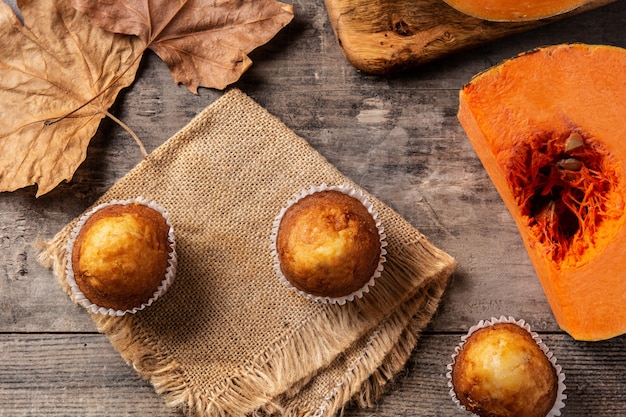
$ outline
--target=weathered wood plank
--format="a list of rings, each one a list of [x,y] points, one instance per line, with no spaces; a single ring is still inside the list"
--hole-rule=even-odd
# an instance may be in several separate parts
[[[38,335],[0,335],[0,404],[0,415],[16,417],[38,415],[89,416],[179,416],[180,412],[165,405],[150,384],[140,379],[121,359],[102,335]],[[567,396],[563,417],[576,417],[622,415],[626,414],[626,403],[623,398],[626,382],[623,377],[626,372],[626,352],[623,338],[591,344],[575,342],[563,334],[543,334],[542,338],[556,356],[566,375]],[[386,393],[372,410],[347,406],[345,416],[463,416],[468,414],[457,410],[448,393],[445,366],[460,339],[460,334],[444,334],[427,332],[422,338],[410,359],[404,372],[390,384]]]
[[[132,369],[126,365],[103,335],[65,335],[43,334],[39,335],[0,335],[0,416],[49,416],[54,415],[90,417],[95,416],[176,416],[181,414],[166,406],[150,384],[140,379]]]

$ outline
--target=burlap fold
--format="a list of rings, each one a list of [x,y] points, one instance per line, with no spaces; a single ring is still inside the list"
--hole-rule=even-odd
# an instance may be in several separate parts
[[[273,219],[288,200],[305,187],[321,184],[347,184],[358,188],[296,134],[239,90],[232,88],[109,189],[94,205],[106,201],[142,196],[156,201],[168,211],[177,239],[178,267],[175,283],[159,301],[145,311],[122,317],[91,315],[99,331],[105,334],[124,359],[144,378],[149,380],[169,405],[180,407],[189,416],[241,416],[255,414],[272,414],[288,416],[334,416],[351,399],[366,406],[378,397],[385,383],[404,366],[421,332],[433,315],[455,264],[453,258],[435,246],[390,208],[370,195],[387,234],[387,260],[382,276],[363,298],[342,306],[311,302],[286,289],[275,276],[270,249],[270,235]],[[41,262],[52,269],[65,290],[70,294],[65,277],[65,242],[76,219],[49,241],[41,254]]]

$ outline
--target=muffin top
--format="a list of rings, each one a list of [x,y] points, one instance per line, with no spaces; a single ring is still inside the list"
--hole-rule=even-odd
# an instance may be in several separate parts
[[[513,323],[496,323],[491,326],[479,329],[470,335],[463,345],[453,365],[451,375],[453,388],[457,398],[466,409],[481,417],[545,417],[555,404],[558,387],[558,379],[555,368],[528,331]]]
[[[76,237],[72,253],[72,267],[76,283],[85,296],[93,303],[102,307],[123,310],[139,307],[150,299],[158,288],[165,276],[168,265],[168,258],[172,248],[168,239],[169,226],[160,212],[145,205],[137,203],[124,205],[118,204],[107,206],[95,212],[85,223]]]
[[[346,296],[360,289],[370,281],[378,266],[381,249],[380,238],[375,220],[361,201],[344,193],[334,190],[324,190],[306,196],[292,205],[285,211],[276,235],[276,247],[281,270],[286,279],[295,287],[306,293],[317,296],[334,297]]]

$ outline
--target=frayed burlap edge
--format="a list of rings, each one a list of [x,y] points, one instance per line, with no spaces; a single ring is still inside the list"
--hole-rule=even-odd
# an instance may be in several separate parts
[[[282,342],[288,349],[281,349],[279,345],[271,346],[262,354],[244,364],[234,372],[232,377],[215,387],[194,387],[175,360],[159,353],[158,341],[133,329],[132,317],[93,317],[99,331],[105,334],[127,363],[133,367],[139,375],[150,382],[168,405],[181,408],[191,416],[217,415],[222,416],[242,416],[261,410],[273,410],[277,415],[289,412],[275,399],[289,390],[290,386],[281,386],[280,381],[289,380],[294,384],[304,380],[313,381],[316,373],[330,365],[335,358],[351,345],[347,342],[364,335],[368,328],[360,334],[347,335],[337,333],[334,324],[340,321],[349,322],[360,315],[371,314],[379,321],[385,319],[377,305],[365,302],[371,295],[379,300],[378,305],[393,305],[398,308],[406,299],[408,289],[423,286],[432,279],[439,279],[444,287],[455,265],[453,258],[435,247],[422,236],[414,242],[393,243],[391,236],[389,249],[390,253],[384,271],[386,284],[373,287],[371,294],[341,310],[332,312],[334,321],[327,320],[333,306],[329,306],[322,314],[312,318],[299,332],[288,335]],[[354,397],[358,397],[359,388],[366,388],[367,393],[363,396],[365,403],[374,398],[386,379],[388,371],[382,368],[366,372],[370,381],[344,385],[344,389],[337,391],[321,415],[332,416]],[[39,261],[53,270],[62,287],[73,298],[64,277],[64,246],[69,226],[43,247]],[[302,357],[307,357],[308,372],[297,377],[284,377],[291,372],[303,366]],[[403,340],[397,343],[397,352],[406,352],[415,343]],[[383,221],[387,215],[400,217],[378,201]],[[237,101],[242,93],[232,91],[226,94]],[[384,364],[386,355],[372,362]],[[436,307],[439,297],[433,296],[431,301]],[[389,369],[396,369],[400,366],[398,361],[395,365],[389,364]],[[320,332],[326,335],[322,344],[319,336]],[[193,129],[193,122],[182,131]],[[432,314],[427,314],[423,326],[430,318]],[[159,152],[158,148],[148,159]],[[291,353],[282,354],[286,350]]]
[[[361,378],[357,378],[349,373],[346,374],[346,380],[361,381],[361,385],[356,388],[356,383],[349,385],[350,389],[338,392],[338,396],[327,399],[328,404],[323,404],[320,410],[326,409],[328,413],[316,413],[317,416],[326,415],[335,415],[350,403],[363,408],[372,408],[375,404],[386,391],[387,386],[406,365],[418,342],[421,332],[431,320],[438,307],[440,299],[447,285],[447,280],[433,279],[420,290],[420,294],[415,296],[420,299],[415,305],[416,310],[400,334],[391,346],[380,345],[380,339],[374,339],[369,351],[364,352],[360,357],[369,366],[362,370]],[[381,364],[378,352],[387,352]]]
[[[323,358],[334,357],[346,348],[329,349],[327,343],[317,344],[320,332],[332,340],[335,320],[351,320],[351,314],[362,314],[363,310],[353,309],[331,321],[322,316],[314,319],[305,333],[291,334],[286,346],[272,346],[248,370],[240,369],[239,373],[209,394],[203,387],[193,387],[175,361],[159,354],[158,342],[147,335],[138,334],[132,327],[132,316],[116,317],[92,315],[99,331],[106,336],[128,364],[144,379],[150,382],[168,405],[183,410],[187,415],[197,417],[210,415],[223,416],[248,415],[256,411],[263,414],[282,415],[286,417],[323,416],[334,416],[351,401],[360,406],[371,407],[384,391],[384,387],[404,366],[416,344],[421,330],[428,324],[436,310],[441,296],[456,265],[451,257],[424,239],[402,247],[402,255],[397,257],[392,252],[385,271],[398,279],[408,272],[425,278],[412,297],[420,300],[412,307],[411,301],[399,305],[395,315],[400,317],[384,317],[380,320],[398,320],[391,326],[403,330],[393,341],[380,339],[380,330],[374,329],[365,350],[357,353],[356,358],[332,391],[321,403],[312,405],[309,412],[285,404],[284,400],[267,393],[275,392],[277,376],[302,365],[302,357],[315,364],[320,373],[332,362]],[[72,294],[63,278],[64,259],[58,255],[63,253],[65,237],[61,232],[40,253],[40,262],[45,266],[52,268],[66,292]],[[385,303],[406,295],[391,291],[385,293]],[[298,355],[281,356],[281,352],[299,351]],[[311,374],[308,383],[314,380],[316,374]],[[392,285],[391,288],[407,288],[400,285]],[[286,392],[287,397],[296,394]],[[411,323],[403,322],[410,317]]]
[[[317,379],[324,373],[329,373],[332,384],[326,387],[329,393],[321,402],[306,404],[300,402],[297,412],[286,413],[285,417],[305,417],[332,416],[342,411],[347,404],[351,403],[361,407],[372,407],[384,392],[386,386],[405,365],[417,343],[421,331],[430,322],[438,307],[440,299],[447,285],[448,277],[455,265],[451,264],[449,268],[433,276],[413,293],[408,300],[356,343],[357,349],[349,348],[345,354],[347,363],[343,368],[344,372],[329,372],[331,368],[338,369],[342,367],[329,367],[319,372]],[[295,396],[301,396],[309,387],[303,386],[298,393],[296,386],[290,395],[294,396],[291,400],[296,402]],[[285,406],[286,410],[295,410],[295,407]],[[283,403],[290,401],[282,399]]]

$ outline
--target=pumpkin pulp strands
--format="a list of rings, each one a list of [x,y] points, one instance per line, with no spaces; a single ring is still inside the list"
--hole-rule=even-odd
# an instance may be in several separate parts
[[[519,167],[511,172],[528,173],[528,176],[516,175],[509,178],[512,189],[517,190],[516,199],[522,210],[522,214],[528,217],[528,224],[536,243],[542,245],[549,256],[556,265],[575,264],[585,250],[594,245],[593,237],[598,226],[607,218],[613,216],[618,217],[622,214],[611,210],[609,204],[612,184],[615,179],[615,173],[603,162],[604,158],[609,158],[608,153],[603,152],[600,145],[592,146],[583,142],[575,147],[565,139],[571,137],[569,132],[565,135],[546,134],[543,138],[538,136],[524,143],[527,147],[526,152],[514,152],[510,164]],[[582,137],[579,132],[574,132],[578,137]]]

